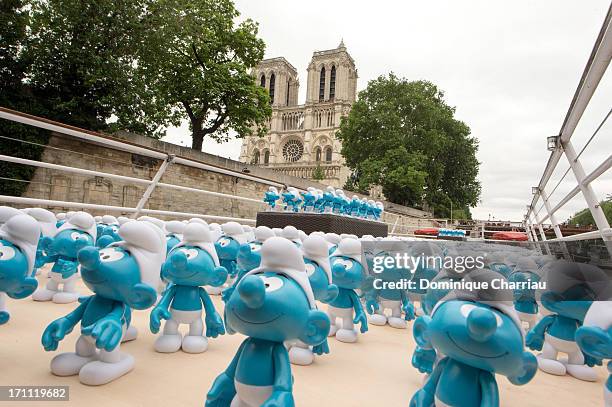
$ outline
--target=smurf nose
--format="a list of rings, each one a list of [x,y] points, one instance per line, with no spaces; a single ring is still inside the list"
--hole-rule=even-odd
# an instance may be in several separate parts
[[[472,339],[479,342],[485,342],[495,333],[497,326],[495,315],[490,310],[482,308],[474,308],[469,314],[467,320],[467,325],[469,334]]]
[[[250,275],[243,278],[237,288],[239,294],[241,298],[249,308],[254,309],[260,308],[263,304],[265,300],[265,288],[263,280],[258,277]]]
[[[341,277],[345,275],[346,274],[346,270],[344,266],[340,264],[334,264],[332,268],[332,275],[334,276]]]
[[[78,251],[77,256],[78,261],[84,266],[89,269],[96,269],[100,262],[99,251],[97,248],[89,246],[91,247],[86,247]]]

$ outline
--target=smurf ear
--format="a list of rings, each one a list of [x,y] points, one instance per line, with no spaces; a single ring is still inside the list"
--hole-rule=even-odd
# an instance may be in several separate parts
[[[428,334],[428,327],[431,322],[431,317],[427,316],[421,316],[414,321],[413,328],[413,335],[418,346],[424,349],[430,349],[432,348],[430,340]]]
[[[221,266],[215,267],[214,274],[214,275],[209,285],[216,287],[222,286],[225,282],[227,280],[228,272],[226,268]]]
[[[523,385],[527,383],[534,377],[536,373],[538,368],[537,359],[532,353],[528,352],[523,352],[522,357],[522,369],[518,375],[508,376],[510,382],[515,385]]]
[[[324,312],[317,310],[310,310],[309,312],[307,325],[303,334],[299,339],[308,345],[312,345],[313,346],[319,344],[325,340],[330,330],[330,321],[328,316]]]
[[[38,281],[32,277],[26,277],[17,290],[7,292],[8,296],[14,299],[22,299],[27,297],[31,295],[36,289],[38,285]]]
[[[576,331],[575,340],[579,347],[588,355],[601,359],[609,358],[612,351],[612,337],[610,334],[599,327],[595,326],[582,326]]]
[[[106,235],[99,237],[96,243],[96,246],[100,248],[104,248],[108,246],[113,243],[114,243],[114,239],[110,236],[109,235]]]
[[[129,294],[128,303],[130,307],[141,310],[146,309],[150,307],[156,302],[157,298],[157,292],[150,286],[146,284],[138,283],[132,287]]]

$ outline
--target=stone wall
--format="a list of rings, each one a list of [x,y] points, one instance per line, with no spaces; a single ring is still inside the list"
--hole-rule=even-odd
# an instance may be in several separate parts
[[[261,182],[175,163],[171,164],[161,178],[161,182],[251,198],[261,200],[269,185],[265,180],[304,189],[311,185],[324,190],[324,185],[305,179],[287,176],[271,170],[246,164],[130,133],[118,133],[111,137],[128,143],[190,159],[209,165],[259,178]],[[38,168],[24,196],[34,198],[128,207],[135,207],[147,186],[101,177],[83,175],[42,168]],[[154,177],[161,164],[162,160],[122,151],[91,142],[53,132],[41,161],[67,166],[150,180]],[[263,204],[202,194],[196,192],[156,187],[144,208],[151,209],[253,219],[257,211],[263,209]],[[425,212],[385,202],[385,221],[394,224],[399,215],[398,225],[430,226],[430,222],[422,219],[431,216]],[[105,211],[89,211],[95,214],[100,214]],[[67,210],[67,208],[52,208],[56,210]]]

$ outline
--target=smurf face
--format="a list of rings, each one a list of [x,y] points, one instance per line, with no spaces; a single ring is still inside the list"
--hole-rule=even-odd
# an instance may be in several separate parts
[[[60,255],[69,258],[77,258],[77,254],[82,247],[93,246],[94,244],[92,236],[85,232],[73,229],[67,229],[58,233],[53,239],[53,250]]]
[[[281,342],[288,339],[301,337],[308,322],[310,308],[306,295],[300,286],[293,280],[280,273],[270,272],[246,275],[240,282],[226,304],[225,315],[227,325],[232,329],[245,335],[267,340]]]
[[[547,315],[551,313],[557,314],[562,316],[580,321],[584,320],[587,312],[592,303],[593,295],[588,288],[582,285],[576,285],[563,292],[559,292],[547,291],[542,294],[540,300],[543,307],[542,314]]]
[[[218,286],[218,278],[213,259],[206,251],[198,247],[185,245],[172,250],[168,258],[162,267],[162,278],[173,283],[178,285],[195,286],[202,286],[207,285]],[[221,284],[228,276],[224,275]]]
[[[470,301],[450,300],[440,305],[433,315],[427,329],[427,333],[434,347],[444,354],[463,363],[485,370],[510,376],[517,372],[517,367],[521,365],[523,354],[523,341],[521,333],[511,318],[496,309],[484,304]]]
[[[18,290],[26,276],[28,269],[28,262],[26,257],[20,249],[7,240],[0,239],[0,291],[5,292],[13,292]]]
[[[326,273],[322,267],[316,262],[304,257],[304,261],[308,278],[312,288],[315,298],[323,302],[328,302],[333,300],[332,295],[335,297],[337,294],[337,289],[330,288],[330,282]]]
[[[252,242],[241,245],[236,259],[237,263],[239,269],[246,272],[251,270],[259,266],[261,261],[261,248],[262,244],[258,242]]]
[[[229,260],[233,260],[237,257],[240,245],[234,238],[227,236],[223,236],[215,243],[215,247],[217,254],[220,259]]]
[[[344,256],[334,256],[330,258],[332,270],[333,283],[341,288],[350,289],[357,289],[361,287],[365,276],[365,271],[361,263],[351,258]]]
[[[99,232],[99,236],[110,236],[115,240],[113,241],[118,241],[122,240],[120,236],[118,234],[119,226],[117,225],[102,225],[103,227],[101,231]]]

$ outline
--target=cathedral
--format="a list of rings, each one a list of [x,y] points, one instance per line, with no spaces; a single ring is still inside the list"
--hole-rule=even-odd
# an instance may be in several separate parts
[[[307,70],[307,83],[306,100],[304,104],[298,104],[299,81],[297,71],[294,66],[283,57],[264,59],[253,71],[256,82],[269,92],[272,105],[272,115],[268,125],[268,131],[265,137],[250,136],[244,138],[241,150],[240,161],[249,163],[276,170],[288,175],[319,180],[323,183],[337,187],[342,187],[350,173],[340,153],[341,143],[333,136],[339,128],[341,117],[347,115],[356,97],[357,73],[354,61],[342,41],[336,49],[315,51]]]

